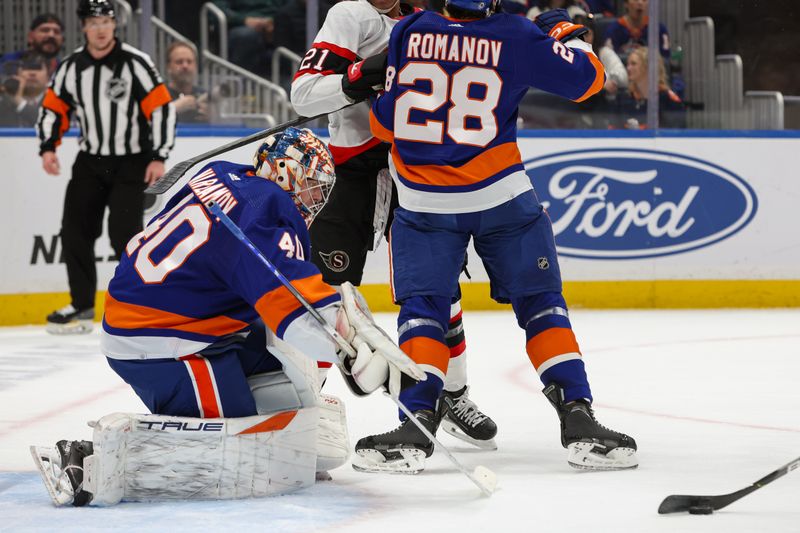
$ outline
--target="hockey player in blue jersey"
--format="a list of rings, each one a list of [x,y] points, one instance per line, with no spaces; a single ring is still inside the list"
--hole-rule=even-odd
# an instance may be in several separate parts
[[[412,15],[397,23],[390,37],[384,93],[373,104],[371,119],[373,134],[392,145],[389,164],[400,197],[390,235],[392,279],[395,300],[402,305],[397,325],[400,347],[429,375],[426,381],[407,385],[399,397],[432,432],[437,426],[436,406],[448,362],[445,340],[450,296],[456,288],[461,258],[471,238],[489,274],[493,299],[512,304],[519,326],[526,331],[526,352],[545,386],[544,393],[560,417],[562,445],[569,450],[568,463],[576,468],[607,470],[637,467],[635,439],[599,425],[591,408],[592,396],[582,358],[567,312],[551,224],[526,175],[516,142],[517,106],[530,86],[580,102],[602,89],[605,71],[589,45],[579,38],[586,30],[572,22],[564,9],[543,13],[535,23],[521,17],[494,12],[494,0],[446,0],[444,16],[429,11]],[[434,446],[415,426],[403,419],[395,431],[363,438],[357,444],[358,470],[419,472]]]
[[[128,244],[108,288],[100,347],[112,369],[131,386],[153,415],[112,414],[94,424],[94,441],[60,441],[56,447],[31,449],[54,503],[110,505],[123,499],[234,498],[281,493],[313,483],[314,473],[343,465],[349,452],[343,404],[332,396],[320,396],[317,361],[339,362],[337,347],[302,304],[238,237],[212,216],[206,205],[212,200],[310,304],[349,342],[358,356],[341,364],[349,384],[359,394],[371,393],[387,380],[391,368],[418,379],[426,377],[374,324],[353,286],[346,284],[338,292],[322,281],[320,271],[310,261],[308,226],[325,203],[334,182],[333,163],[327,147],[309,131],[292,128],[266,139],[257,151],[253,166],[218,161],[208,164],[168,201],[163,210]]]

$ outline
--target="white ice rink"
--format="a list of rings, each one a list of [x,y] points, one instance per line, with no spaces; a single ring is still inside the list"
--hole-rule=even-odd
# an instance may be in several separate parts
[[[557,416],[540,392],[541,385],[524,352],[524,335],[509,313],[465,312],[472,398],[499,424],[498,451],[481,453],[441,433],[442,440],[468,468],[484,464],[499,476],[499,490],[488,500],[438,452],[419,476],[396,476],[356,473],[348,465],[332,472],[334,479],[297,494],[259,500],[118,505],[112,508],[53,508],[26,449],[31,444],[52,444],[60,438],[91,438],[86,421],[114,411],[144,411],[137,397],[109,368],[97,350],[97,335],[69,338],[48,336],[42,327],[0,328],[0,531],[189,531],[362,532],[367,533],[478,532],[800,532],[800,472],[793,472],[711,516],[658,516],[657,505],[668,493],[717,494],[739,490],[800,454],[800,310],[644,311],[577,311],[571,315],[586,361],[599,421],[636,437],[641,467],[634,471],[583,473],[569,468],[559,442]],[[346,400],[352,443],[364,434],[387,431],[396,425],[394,405],[384,397],[353,398],[333,372],[325,390]],[[382,314],[378,320],[391,331],[394,317]]]

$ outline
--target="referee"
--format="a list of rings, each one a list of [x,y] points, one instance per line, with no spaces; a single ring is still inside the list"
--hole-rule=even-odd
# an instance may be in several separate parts
[[[48,333],[89,333],[92,327],[97,278],[93,243],[101,235],[105,208],[109,208],[108,228],[111,244],[117,256],[121,256],[128,241],[142,229],[145,187],[160,178],[164,172],[164,163],[174,143],[176,115],[167,89],[149,56],[115,38],[116,21],[114,8],[108,0],[80,0],[78,11],[86,44],[64,60],[56,71],[43,101],[37,125],[43,168],[49,175],[59,175],[60,165],[55,152],[74,112],[80,126],[79,153],[72,168],[72,177],[67,187],[60,233],[70,289],[71,304],[48,315]]]

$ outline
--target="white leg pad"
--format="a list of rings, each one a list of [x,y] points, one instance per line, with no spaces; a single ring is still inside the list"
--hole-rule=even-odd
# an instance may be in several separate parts
[[[317,447],[317,471],[327,471],[344,465],[349,457],[350,447],[344,403],[338,398],[330,395],[320,394],[319,410],[320,414]]]
[[[186,499],[204,499],[211,500],[256,497],[283,494],[313,485],[315,479],[317,448],[318,406],[271,415],[226,419],[208,419],[117,413],[103,417],[94,426],[94,454],[84,460],[84,488],[95,495],[91,505],[112,505],[122,501],[148,501]]]

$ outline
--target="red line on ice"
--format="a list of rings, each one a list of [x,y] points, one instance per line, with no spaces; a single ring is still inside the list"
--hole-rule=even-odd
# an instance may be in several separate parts
[[[754,429],[800,433],[800,429],[796,428],[782,427],[742,423],[711,419],[676,415],[621,407],[600,403],[594,404],[599,407],[616,410],[648,416],[712,424],[725,425]],[[788,334],[782,335],[738,337],[699,339],[687,339],[653,343],[646,343],[631,345],[590,349],[591,353],[606,352],[633,348],[650,347],[679,344],[690,344],[723,342],[747,340],[760,340],[778,338],[795,338],[799,335]],[[515,368],[507,374],[509,380],[519,387],[530,390],[539,390],[523,380],[529,379],[521,376],[535,376],[535,372],[529,364],[523,364]]]

